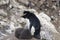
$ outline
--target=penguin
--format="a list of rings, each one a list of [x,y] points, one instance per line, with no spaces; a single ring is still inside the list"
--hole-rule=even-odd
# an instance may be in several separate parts
[[[35,29],[34,36],[32,36],[38,39],[40,39],[40,37],[41,25],[39,20],[37,16],[33,13],[29,11],[24,11],[23,14],[25,15],[21,16],[21,17],[29,19],[30,24],[29,29],[31,32],[32,25]]]

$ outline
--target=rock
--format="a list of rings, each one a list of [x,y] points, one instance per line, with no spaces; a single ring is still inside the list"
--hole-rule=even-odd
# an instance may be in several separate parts
[[[17,8],[14,8],[10,10],[10,13],[13,15],[19,16],[23,15],[23,11],[21,11],[22,9],[21,10]]]
[[[28,29],[18,28],[17,30],[16,28],[15,35],[18,39],[31,39],[32,37],[30,31]]]
[[[43,12],[42,11],[39,15],[44,19],[48,21],[49,23],[51,20],[51,18]]]
[[[54,16],[51,16],[51,19],[52,21],[56,19],[55,18]]]
[[[9,0],[0,0],[0,5],[8,4],[9,2]]]
[[[29,1],[27,0],[16,0],[17,2],[23,4],[28,5],[29,3]]]
[[[0,16],[7,16],[7,12],[6,12],[2,9],[0,9]]]
[[[58,34],[60,33],[56,30],[54,25],[48,20],[50,17],[46,20],[46,19],[48,16],[45,17],[45,14],[44,16],[38,15],[39,20],[40,18],[40,23],[42,24],[41,31],[44,33],[41,33],[41,37],[45,37],[43,38],[47,40],[52,40],[54,38],[53,35],[53,34],[57,33]],[[44,17],[44,18],[43,19],[43,17]],[[46,36],[46,34],[47,34],[47,35]]]
[[[20,8],[22,9],[23,7],[23,9],[26,8],[25,6],[19,5],[19,3],[14,0],[10,0],[10,3],[13,7]]]
[[[59,17],[60,15],[60,9],[59,11]]]
[[[57,6],[53,5],[52,8],[56,9],[56,7]]]

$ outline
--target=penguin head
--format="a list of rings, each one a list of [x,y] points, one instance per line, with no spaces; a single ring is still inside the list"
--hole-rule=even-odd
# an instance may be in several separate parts
[[[31,12],[29,11],[24,11],[23,14],[25,14],[21,17],[25,18],[28,18],[31,14]]]

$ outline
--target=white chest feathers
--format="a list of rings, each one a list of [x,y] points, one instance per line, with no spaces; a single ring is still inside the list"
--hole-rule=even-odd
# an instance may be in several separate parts
[[[30,23],[29,19],[26,19],[26,22],[25,29],[30,29]],[[31,32],[31,34],[34,35],[35,29],[32,25]]]

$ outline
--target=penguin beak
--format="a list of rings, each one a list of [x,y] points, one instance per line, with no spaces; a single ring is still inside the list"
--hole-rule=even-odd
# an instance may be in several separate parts
[[[21,17],[25,16],[27,14],[23,14]]]

